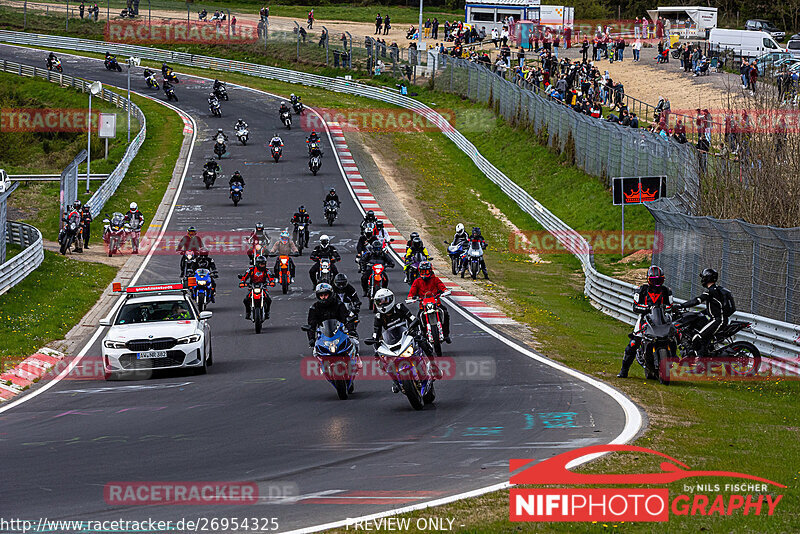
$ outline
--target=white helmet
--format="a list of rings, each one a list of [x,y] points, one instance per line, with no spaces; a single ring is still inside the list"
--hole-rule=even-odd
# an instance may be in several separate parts
[[[131,202],[130,206],[130,210],[135,211],[138,209],[138,206],[136,202]]]
[[[328,235],[324,234],[320,236],[320,243],[322,247],[326,247],[330,244],[330,239]]]
[[[458,223],[455,228],[456,233],[461,233],[465,231],[465,228],[463,224],[462,223]]]
[[[387,313],[392,307],[394,303],[394,295],[392,291],[387,288],[382,288],[376,292],[373,299],[374,301],[375,307],[379,312],[383,313]]]

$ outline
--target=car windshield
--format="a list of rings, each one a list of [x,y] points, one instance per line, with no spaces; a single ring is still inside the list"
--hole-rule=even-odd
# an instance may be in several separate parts
[[[340,322],[334,319],[330,319],[322,322],[322,323],[319,327],[319,331],[322,336],[329,338],[335,337],[339,328]]]
[[[792,50],[796,50],[800,49],[800,40],[796,40],[798,41],[791,41],[789,42],[787,47]]]
[[[406,331],[406,326],[401,324],[393,327],[384,331],[382,337],[384,343],[390,347],[400,343],[403,336]]]
[[[125,304],[118,315],[115,324],[120,325],[169,321],[190,320],[194,318],[192,310],[185,300],[170,300],[165,301],[130,303]]]

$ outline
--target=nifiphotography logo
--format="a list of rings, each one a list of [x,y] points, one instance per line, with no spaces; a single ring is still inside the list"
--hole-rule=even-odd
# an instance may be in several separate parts
[[[768,486],[787,487],[767,479],[742,473],[723,471],[695,471],[679,461],[665,454],[648,448],[626,445],[598,445],[576,449],[537,463],[509,478],[513,485],[575,486],[594,485],[665,485],[683,479],[699,477],[723,477],[739,479],[736,483],[684,484],[682,493],[670,499],[668,488],[562,488],[511,488],[510,493],[510,520],[520,522],[572,522],[617,521],[664,522],[670,520],[670,514],[698,516],[761,515],[772,516],[783,496],[767,492]],[[626,451],[657,455],[667,460],[660,464],[661,472],[634,474],[588,474],[571,472],[566,465],[589,454]],[[514,471],[534,461],[528,459],[511,459],[509,471]]]

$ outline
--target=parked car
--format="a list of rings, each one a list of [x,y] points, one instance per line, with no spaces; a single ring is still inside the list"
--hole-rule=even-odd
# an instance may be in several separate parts
[[[782,41],[785,37],[785,32],[779,29],[769,21],[761,19],[751,19],[746,22],[745,29],[749,31],[763,31],[768,33],[774,37],[778,41]]]
[[[793,57],[790,53],[782,51],[778,52],[770,52],[761,56],[756,59],[756,62],[760,75],[765,75],[768,71],[773,71],[779,68],[778,65],[780,62]]]
[[[800,57],[800,36],[794,36],[788,41],[786,51],[796,57]],[[795,37],[799,37],[796,40]]]
[[[768,32],[758,31],[736,30],[715,28],[710,31],[709,43],[713,49],[721,52],[730,50],[736,57],[755,58],[773,54],[783,54],[779,57],[776,55],[775,59],[792,56],[785,51]]]

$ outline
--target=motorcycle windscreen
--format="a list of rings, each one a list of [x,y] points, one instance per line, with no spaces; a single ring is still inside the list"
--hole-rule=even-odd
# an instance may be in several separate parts
[[[195,278],[198,279],[205,279],[210,277],[210,272],[208,269],[204,269],[200,268],[202,269],[197,269],[195,272]]]
[[[382,335],[383,342],[388,346],[391,347],[400,343],[406,330],[405,325],[398,325],[384,331]]]
[[[318,329],[321,336],[328,338],[332,338],[336,336],[339,330],[340,322],[334,319],[330,319],[322,322]]]
[[[664,337],[668,336],[672,327],[671,323],[667,318],[663,308],[659,306],[655,306],[647,316],[647,321],[652,330],[652,333],[657,337]]]

